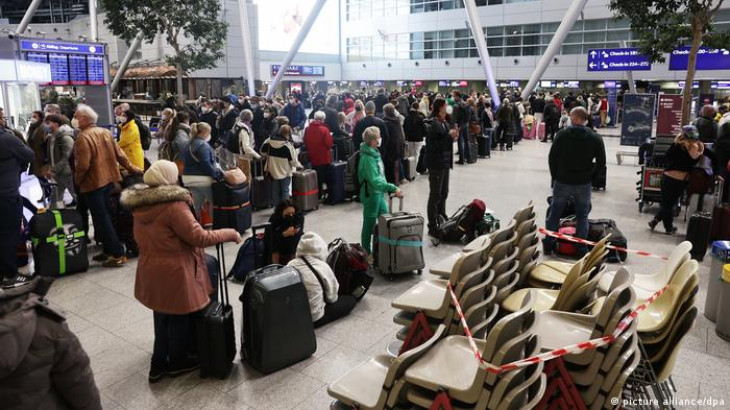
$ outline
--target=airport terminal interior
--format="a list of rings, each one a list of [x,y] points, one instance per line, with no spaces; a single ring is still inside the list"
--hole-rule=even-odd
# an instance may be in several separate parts
[[[158,13],[181,14],[168,8],[194,6],[207,25],[198,35],[220,55],[212,58],[195,38],[182,37],[173,48],[163,27],[145,33],[130,0],[0,0],[0,143],[10,148],[0,153],[0,227],[4,240],[0,266],[0,408],[331,410],[359,409],[730,409],[730,183],[730,43],[691,49],[689,39],[664,52],[666,62],[650,61],[625,0],[171,0]],[[712,10],[711,33],[730,31],[730,2],[676,1]],[[212,60],[187,70],[170,58],[179,46]],[[686,82],[690,51],[698,55],[692,85]],[[374,228],[371,253],[364,238]]]

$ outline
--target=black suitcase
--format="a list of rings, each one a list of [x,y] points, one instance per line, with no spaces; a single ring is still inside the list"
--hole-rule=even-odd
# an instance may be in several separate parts
[[[264,175],[264,160],[259,160],[257,161],[251,161],[253,183],[251,188],[252,204],[253,209],[257,210],[270,208],[272,205],[271,181]]]
[[[491,146],[491,130],[486,135],[482,135],[477,138],[478,150],[478,156],[481,158],[491,158],[491,151],[490,153]]]
[[[243,312],[241,343],[242,358],[255,369],[263,373],[270,373],[288,366],[310,357],[316,350],[316,339],[306,290],[299,273],[295,268],[288,266],[270,265],[253,272],[245,283],[241,297]]]
[[[606,190],[607,168],[608,167],[604,166],[599,169],[597,167],[594,173],[592,181],[592,186],[594,190]]]
[[[327,204],[336,204],[345,201],[346,197],[345,180],[345,173],[347,166],[347,162],[343,161],[336,161],[330,164],[330,183],[327,188]]]
[[[427,152],[427,148],[425,144],[421,148],[418,159],[417,164],[416,171],[421,174],[423,174],[427,172],[427,157],[426,159]]]
[[[29,222],[29,234],[32,244],[33,255],[35,266],[35,273],[44,276],[62,276],[87,271],[89,265],[87,251],[87,234],[83,229],[83,221],[79,213],[74,210],[65,209],[36,213]]]
[[[196,328],[200,365],[200,376],[204,378],[209,376],[224,379],[230,374],[236,353],[235,335],[233,310],[229,300],[227,282],[223,276],[218,273],[217,277],[220,294],[220,301],[212,301],[204,310]],[[225,256],[220,243],[216,248],[220,265],[218,272],[225,272]]]
[[[622,248],[628,248],[628,244],[627,239],[617,226],[616,222],[611,219],[599,219],[595,220],[589,220],[589,226],[588,241],[597,242],[607,236],[609,236],[607,243],[610,245]],[[627,253],[622,251],[610,250],[607,256],[607,262],[613,263],[624,262],[627,258]]]
[[[466,162],[470,164],[476,163],[478,158],[478,143],[475,141],[471,141],[470,139],[469,143],[469,147],[468,154],[465,158]]]
[[[690,218],[687,229],[686,240],[692,242],[692,250],[689,252],[693,259],[702,262],[705,255],[710,238],[712,227],[712,215],[708,212],[694,213]]]
[[[416,159],[413,157],[408,157],[404,158],[404,164],[405,178],[411,181],[415,180],[416,176],[417,176],[417,172],[416,167],[417,169]]]
[[[252,212],[250,198],[250,188],[248,183],[244,183],[236,186],[232,186],[222,182],[216,182],[212,184],[213,200],[213,229],[220,229],[229,228],[234,229],[240,233],[243,233],[250,228],[252,219]]]

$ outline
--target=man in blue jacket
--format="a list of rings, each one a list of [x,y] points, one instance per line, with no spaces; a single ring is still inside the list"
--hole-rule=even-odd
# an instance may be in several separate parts
[[[33,151],[25,145],[23,141],[7,128],[7,116],[0,107],[0,144],[3,148],[0,152],[0,238],[4,238],[0,242],[0,279],[11,279],[17,277],[17,266],[16,253],[20,238],[20,231],[22,216],[22,200],[19,192],[20,182],[20,176],[27,168],[34,155]]]
[[[286,116],[289,120],[289,125],[294,128],[295,134],[304,129],[307,118],[304,108],[296,96],[290,96],[288,104],[282,109],[282,114],[280,115]]]

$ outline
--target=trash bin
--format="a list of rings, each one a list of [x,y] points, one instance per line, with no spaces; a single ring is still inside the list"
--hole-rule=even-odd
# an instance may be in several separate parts
[[[704,316],[712,322],[716,322],[717,307],[720,289],[718,281],[723,273],[723,265],[730,263],[730,241],[714,241],[712,245],[712,262],[709,275],[707,294],[704,311]]]
[[[723,339],[730,342],[730,263],[724,266],[722,278],[717,282],[720,288],[720,292],[716,315],[716,334]]]

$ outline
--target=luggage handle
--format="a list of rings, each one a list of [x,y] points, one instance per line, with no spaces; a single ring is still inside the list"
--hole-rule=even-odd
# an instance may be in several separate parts
[[[220,300],[224,307],[225,306],[230,305],[227,282],[227,278],[226,278],[224,273],[226,272],[225,255],[223,248],[223,243],[216,244],[216,250],[218,258],[219,266],[219,272],[218,276]]]
[[[252,229],[252,240],[254,255],[254,265],[255,269],[258,265],[257,264],[257,254],[258,256],[257,247],[257,242],[256,238],[257,234],[256,231],[259,230],[263,230],[264,232],[267,227],[271,226],[271,223],[268,222],[256,225],[252,225],[251,229]],[[265,233],[264,235],[264,241],[265,239]]]
[[[398,197],[394,194],[389,194],[388,199],[389,197],[389,207],[391,214],[393,211],[393,199],[395,198],[399,198],[399,210],[401,212],[403,211],[404,203],[403,194],[399,197]]]

